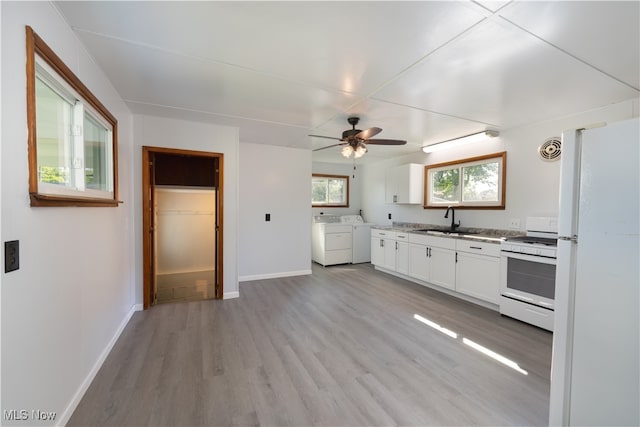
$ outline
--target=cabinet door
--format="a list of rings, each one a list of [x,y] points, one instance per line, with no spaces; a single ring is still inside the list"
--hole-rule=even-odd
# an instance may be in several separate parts
[[[456,258],[454,250],[435,247],[431,247],[429,260],[430,264],[430,275],[429,282],[442,287],[454,290],[456,286]]]
[[[429,281],[429,269],[428,250],[427,246],[418,244],[409,244],[409,271],[408,275],[417,279],[424,281]]]
[[[396,271],[403,274],[409,274],[409,243],[405,241],[396,241]]]
[[[496,304],[498,303],[499,290],[500,258],[489,256],[462,252],[458,252],[458,261],[456,265],[456,291],[460,292],[479,299]]]
[[[383,247],[384,255],[384,259],[382,267],[394,271],[396,270],[396,251],[395,240],[381,239]]]
[[[381,239],[378,237],[371,237],[371,264],[381,266],[384,264],[384,249],[382,246]]]

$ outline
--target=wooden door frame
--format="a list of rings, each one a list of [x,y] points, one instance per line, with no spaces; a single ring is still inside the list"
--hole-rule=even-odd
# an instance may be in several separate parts
[[[218,158],[218,169],[213,171],[217,176],[216,207],[216,234],[215,280],[217,284],[215,294],[215,299],[223,299],[223,293],[223,195],[224,181],[223,166],[224,155],[220,153],[198,151],[158,147],[142,146],[142,182],[143,248],[143,309],[147,309],[152,305],[151,294],[151,281],[154,273],[152,261],[153,253],[152,227],[154,210],[150,202],[151,183],[150,162],[151,155],[159,153],[166,154],[185,155],[197,157]]]

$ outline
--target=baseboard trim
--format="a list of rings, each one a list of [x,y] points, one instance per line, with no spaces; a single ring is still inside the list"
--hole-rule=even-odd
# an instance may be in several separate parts
[[[134,304],[124,318],[108,344],[99,357],[67,407],[60,418],[56,420],[57,425],[65,426],[75,410],[95,377],[126,326],[135,312],[143,309],[142,304]]]
[[[233,291],[235,292],[225,292],[223,295],[223,300],[238,298],[239,298],[239,292],[237,291]]]
[[[240,276],[238,280],[241,282],[248,281],[270,279],[288,277],[304,275],[308,275],[312,274],[312,270],[310,269],[308,270],[304,270],[294,271],[275,273],[256,275]]]

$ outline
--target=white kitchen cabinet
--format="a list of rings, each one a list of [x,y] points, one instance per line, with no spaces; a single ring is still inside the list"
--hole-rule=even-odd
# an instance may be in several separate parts
[[[395,271],[396,267],[396,233],[392,231],[375,229],[371,229],[371,263],[379,267]]]
[[[424,281],[429,281],[430,276],[429,247],[423,244],[409,243],[409,276]]]
[[[416,234],[410,234],[409,239],[409,270],[407,274],[411,277],[449,289],[455,289],[455,240],[447,238],[443,238]]]
[[[387,170],[385,184],[385,203],[408,204],[422,204],[423,200],[423,184],[424,165],[418,164],[407,164],[399,166],[393,167]]]
[[[404,274],[408,274],[409,270],[409,252],[408,233],[396,233],[396,240],[395,244],[396,254],[395,253],[396,259],[395,271]]]
[[[430,282],[442,287],[454,290],[456,286],[456,266],[455,251],[451,249],[432,247],[430,253],[431,270],[430,273]]]
[[[500,252],[499,244],[461,240],[460,239],[457,243],[456,282],[455,291],[498,305],[500,272]]]

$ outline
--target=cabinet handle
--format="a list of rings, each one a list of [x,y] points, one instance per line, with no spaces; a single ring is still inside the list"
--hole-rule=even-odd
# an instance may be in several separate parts
[[[396,203],[397,203],[397,195],[394,195],[393,198],[393,202]]]
[[[471,246],[468,248],[473,249],[481,250],[484,248],[475,246]]]
[[[429,257],[432,257],[432,248],[429,248]]]
[[[455,263],[458,263],[458,252],[456,252],[455,255]]]
[[[429,257],[429,248],[427,247],[425,247],[425,257]]]
[[[398,248],[398,244],[399,243],[395,242],[395,247],[396,251]]]

